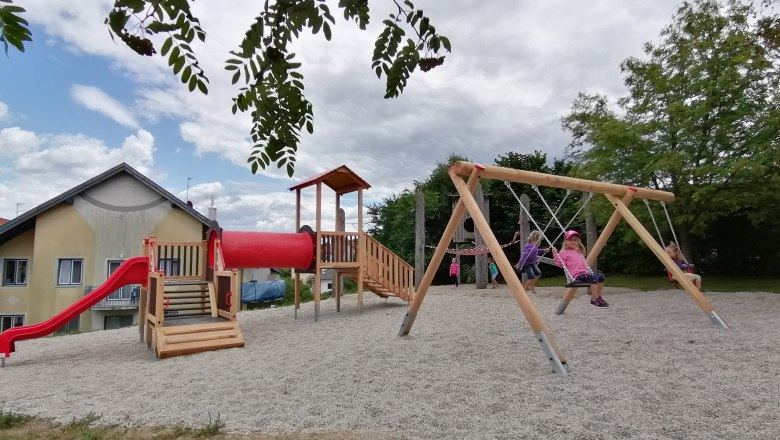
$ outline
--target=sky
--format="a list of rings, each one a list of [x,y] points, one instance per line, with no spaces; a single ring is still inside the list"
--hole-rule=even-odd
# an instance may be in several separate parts
[[[335,0],[327,0],[336,19],[331,42],[320,35],[305,35],[292,46],[302,63],[306,95],[314,108],[315,134],[303,134],[293,179],[274,167],[253,175],[247,165],[251,116],[231,113],[232,98],[237,91],[223,65],[263,3],[249,0],[194,1],[193,10],[207,34],[206,43],[193,45],[210,81],[209,95],[191,93],[171,74],[163,57],[141,57],[111,39],[104,22],[113,0],[14,0],[26,13],[34,37],[23,54],[11,49],[7,56],[0,54],[0,217],[10,219],[124,161],[205,214],[213,199],[221,227],[231,230],[295,232],[295,194],[287,188],[318,174],[345,164],[372,186],[364,194],[364,206],[380,202],[421,182],[452,153],[489,165],[501,154],[546,152],[549,160],[562,157],[570,137],[559,124],[579,92],[605,94],[612,102],[626,94],[619,63],[630,57],[643,57],[643,43],[658,42],[661,29],[670,23],[678,1],[570,0],[415,0],[439,32],[450,39],[453,50],[443,65],[426,73],[416,70],[400,98],[384,100],[385,83],[370,69],[373,43],[394,3],[390,0],[373,0],[371,24],[365,32],[343,19]],[[314,224],[314,189],[303,190],[302,224]],[[358,219],[355,195],[343,198],[348,230],[354,230]],[[333,225],[332,193],[325,189],[323,229]]]

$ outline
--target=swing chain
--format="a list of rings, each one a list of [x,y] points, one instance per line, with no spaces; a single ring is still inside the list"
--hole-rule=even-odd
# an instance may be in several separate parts
[[[514,190],[509,182],[505,180],[504,183],[510,191],[517,201],[521,208],[528,217],[535,227],[536,229],[540,231],[542,236],[549,246],[553,249],[554,244],[550,241],[546,234],[542,230],[534,218],[531,214],[526,208]],[[574,279],[570,272],[561,259],[561,266],[564,272],[567,279],[567,283],[572,281]]]
[[[660,202],[664,210],[667,220],[669,224],[673,239],[678,249],[681,249],[678,240],[672,223],[671,218],[667,209],[665,202],[662,201]]]
[[[648,210],[651,219],[655,228],[656,232],[658,236],[659,242],[663,248],[665,244],[658,225],[656,221],[648,200],[646,199],[642,199],[646,206]],[[670,220],[670,224],[671,226],[671,222]]]

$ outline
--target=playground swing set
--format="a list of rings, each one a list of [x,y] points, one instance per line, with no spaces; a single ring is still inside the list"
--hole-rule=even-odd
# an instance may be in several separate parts
[[[591,191],[588,196],[577,211],[571,218],[567,224],[563,225],[558,218],[558,214],[571,193],[571,189],[567,189],[566,195],[562,199],[557,208],[553,210],[539,189],[537,184],[531,185],[534,190],[541,200],[551,217],[543,229],[541,228],[528,209],[514,190],[509,181],[505,180],[504,183],[517,201],[523,212],[533,224],[536,229],[541,233],[542,237],[551,249],[570,226],[577,217],[588,204],[594,195]],[[579,280],[574,277],[563,260],[560,260],[560,266],[563,270],[567,281],[564,287],[571,288],[590,287],[592,283]],[[549,239],[546,233],[553,221],[557,224],[561,231],[553,240]],[[540,258],[540,261],[557,266],[553,259],[547,258]],[[589,265],[588,269],[592,273],[593,271]]]
[[[674,194],[669,192],[528,171],[459,161],[449,168],[448,173],[460,197],[419,285],[415,296],[404,318],[398,336],[405,336],[409,334],[438,268],[464,214],[468,212],[505,278],[513,296],[550,363],[554,372],[563,375],[568,375],[569,367],[565,357],[553,339],[545,323],[522,285],[478,205],[474,195],[480,180],[484,178],[603,194],[615,209],[586,259],[589,266],[593,265],[607,241],[621,220],[625,220],[652,252],[707,315],[712,323],[724,329],[729,328],[720,316],[711,302],[699,291],[628,208],[634,198],[671,202],[675,199]],[[579,285],[573,285],[567,288],[556,314],[563,314]]]

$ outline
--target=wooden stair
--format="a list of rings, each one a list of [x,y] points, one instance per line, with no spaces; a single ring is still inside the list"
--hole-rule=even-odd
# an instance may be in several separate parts
[[[178,325],[167,327],[159,327],[155,329],[154,344],[154,350],[158,358],[165,358],[222,349],[244,347],[245,342],[237,321],[226,321],[222,322]]]

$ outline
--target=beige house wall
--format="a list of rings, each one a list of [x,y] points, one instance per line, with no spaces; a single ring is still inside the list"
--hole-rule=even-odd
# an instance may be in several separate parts
[[[100,183],[69,200],[70,204],[59,204],[36,216],[34,228],[0,246],[0,258],[28,258],[28,287],[0,287],[0,314],[25,314],[25,325],[39,323],[57,314],[85,295],[85,290],[101,285],[108,277],[108,262],[114,260],[122,260],[142,254],[142,240],[153,234],[161,241],[181,241],[200,242],[203,238],[204,224],[188,212],[172,206],[171,202],[131,175],[123,173]],[[82,284],[73,286],[57,286],[58,265],[61,258],[77,258],[83,260]],[[137,322],[137,310],[90,310],[80,315],[79,330],[83,332],[103,328],[104,317],[108,315],[134,314],[133,322]]]
[[[33,268],[34,242],[34,230],[28,230],[1,246],[0,247],[0,261],[7,258],[14,259],[27,259],[28,263],[27,286],[3,286],[0,282],[0,315],[18,315],[20,314],[25,316],[25,323],[29,322],[29,313],[31,301],[31,293],[35,287],[30,275]]]
[[[32,305],[27,324],[31,324],[41,322],[60,312],[84,295],[83,281],[93,276],[94,265],[89,263],[94,261],[94,235],[90,227],[73,205],[58,205],[37,216],[35,228],[34,262],[30,277],[35,286],[32,292]],[[57,286],[58,261],[63,258],[83,258],[82,284],[73,286]]]

